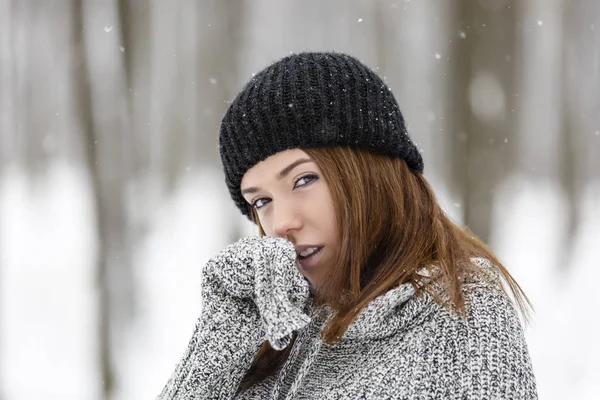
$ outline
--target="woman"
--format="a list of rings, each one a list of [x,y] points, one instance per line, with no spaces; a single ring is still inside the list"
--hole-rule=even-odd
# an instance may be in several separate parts
[[[504,280],[522,312],[527,313],[528,300],[515,281],[485,244],[451,221],[440,208],[424,176],[422,157],[407,133],[403,118],[392,92],[374,72],[353,57],[338,53],[304,53],[285,57],[257,74],[236,97],[223,118],[220,135],[220,150],[228,189],[239,210],[258,225],[261,236],[242,239],[212,258],[203,270],[203,309],[187,351],[159,397],[163,399],[267,399],[537,399],[535,381],[519,317],[502,285]]]

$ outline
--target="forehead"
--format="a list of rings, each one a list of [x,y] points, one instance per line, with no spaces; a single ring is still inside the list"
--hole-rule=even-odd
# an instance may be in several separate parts
[[[247,186],[251,186],[265,179],[270,179],[276,175],[289,165],[299,159],[311,159],[307,153],[300,149],[293,149],[280,152],[270,156],[266,159],[260,162],[248,170],[243,177],[240,185],[242,189]]]

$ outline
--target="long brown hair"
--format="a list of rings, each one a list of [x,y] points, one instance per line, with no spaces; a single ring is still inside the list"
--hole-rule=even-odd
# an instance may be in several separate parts
[[[532,307],[524,292],[489,248],[466,228],[451,221],[437,202],[431,187],[421,174],[410,169],[402,159],[390,157],[362,149],[347,147],[331,147],[329,148],[303,149],[319,166],[328,185],[337,213],[337,220],[340,243],[338,262],[331,266],[315,297],[316,304],[328,304],[336,313],[320,334],[324,342],[331,343],[339,340],[351,322],[370,301],[396,286],[410,282],[419,294],[430,289],[430,282],[417,272],[422,268],[435,268],[435,281],[443,290],[446,305],[465,316],[465,303],[461,288],[460,276],[467,271],[476,272],[469,258],[482,257],[494,264],[513,295],[518,307],[526,319]],[[245,389],[276,373],[288,356],[293,343],[283,350],[275,351],[266,341],[260,349],[239,388]],[[255,212],[250,209],[261,235],[265,234]]]

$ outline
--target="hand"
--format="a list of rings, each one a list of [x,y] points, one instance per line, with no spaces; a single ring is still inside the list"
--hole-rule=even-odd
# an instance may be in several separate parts
[[[292,332],[301,328],[310,322],[309,317],[303,313],[303,307],[309,296],[309,285],[297,268],[297,256],[293,245],[285,239],[272,237],[246,237],[227,247],[208,262],[204,269],[203,289],[208,293],[216,293],[243,300],[252,300],[258,309],[266,339],[270,342],[272,347],[278,350],[285,348],[289,342]]]

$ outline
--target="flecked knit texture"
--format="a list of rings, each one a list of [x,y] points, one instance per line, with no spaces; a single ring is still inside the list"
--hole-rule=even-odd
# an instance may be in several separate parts
[[[240,185],[243,175],[257,163],[281,151],[296,148],[310,148],[332,146],[349,146],[365,148],[380,153],[404,159],[412,170],[423,172],[423,160],[417,148],[409,137],[401,111],[390,89],[377,74],[354,57],[340,53],[301,53],[288,56],[267,67],[252,78],[231,103],[221,123],[219,145],[227,186],[234,201],[244,215],[249,216],[248,206],[240,193]]]
[[[486,274],[471,277],[462,284],[468,313],[466,319],[451,313],[426,294],[417,296],[411,284],[400,286],[375,299],[359,314],[338,343],[330,345],[322,342],[319,332],[327,320],[312,304],[312,298],[308,297],[308,284],[296,268],[293,247],[283,239],[265,238],[246,238],[229,247],[208,263],[204,271],[202,313],[185,354],[158,399],[262,399],[537,399],[536,384],[520,321],[511,302],[501,288],[499,274],[485,259],[473,259]],[[292,330],[298,330],[298,335],[287,361],[276,375],[238,394],[237,388],[263,341],[268,340],[279,349],[289,345]]]
[[[308,283],[296,268],[296,253],[292,244],[285,239],[269,237],[247,237],[227,247],[207,263],[203,270],[202,291],[202,314],[198,320],[188,348],[158,399],[231,399],[243,374],[250,365],[261,344],[267,339],[275,349],[283,349],[290,343],[292,332],[300,329],[310,323],[310,317],[301,311],[309,296]]]

